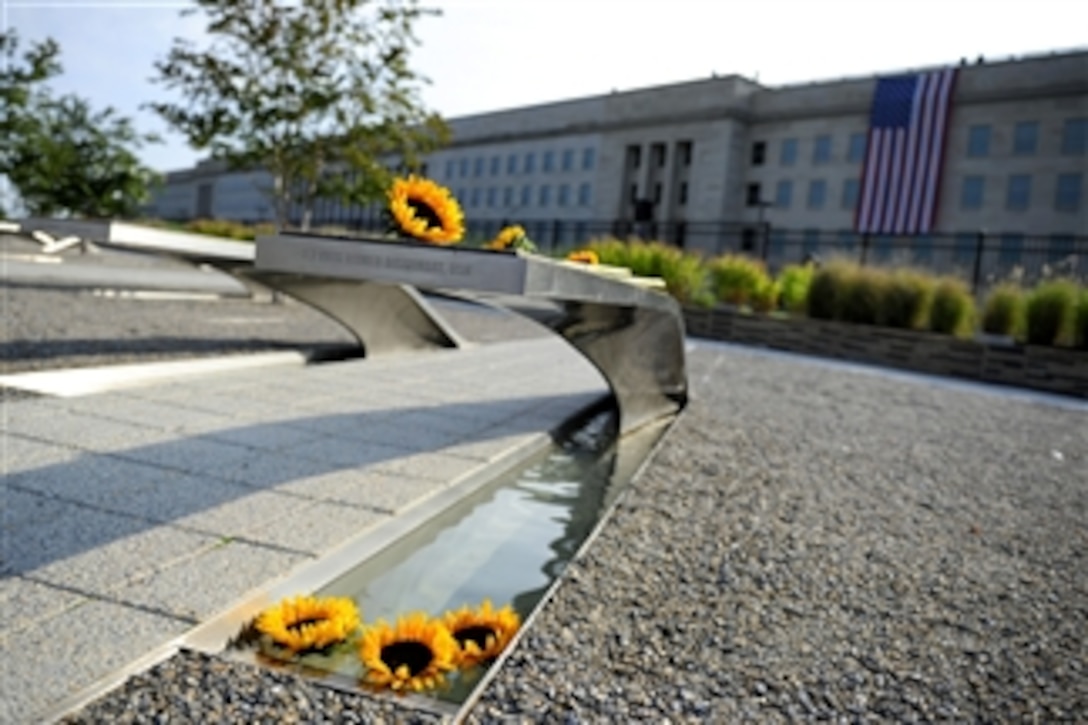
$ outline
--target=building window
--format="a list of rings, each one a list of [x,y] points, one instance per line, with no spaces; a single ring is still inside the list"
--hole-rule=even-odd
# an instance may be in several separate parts
[[[991,132],[991,127],[988,125],[974,125],[969,128],[968,133],[968,138],[967,153],[968,157],[975,158],[985,157],[989,155]]]
[[[664,144],[654,144],[652,147],[653,162],[654,166],[660,168],[664,167],[666,159],[666,148]]]
[[[501,170],[501,158],[498,156],[493,156],[490,161],[490,175],[495,176],[499,175]]]
[[[1014,128],[1013,139],[1013,155],[1034,155],[1037,149],[1039,124],[1036,121],[1017,123]]]
[[[691,165],[692,159],[692,142],[688,141],[683,141],[678,143],[677,148],[678,157],[682,166],[686,167]]]
[[[847,229],[838,231],[837,249],[842,252],[851,253],[856,249],[859,243],[860,236],[857,232]]]
[[[508,175],[516,174],[517,170],[517,156],[514,154],[509,154],[507,158],[507,166],[506,171]]]
[[[831,135],[822,135],[815,138],[813,150],[813,164],[823,164],[831,161],[832,143]]]
[[[535,170],[535,155],[533,152],[525,153],[523,165],[523,174],[532,174]]]
[[[969,268],[974,262],[978,245],[978,234],[971,232],[962,232],[956,234],[954,241],[953,254],[953,263],[960,268]]]
[[[863,132],[851,134],[849,143],[848,160],[854,163],[860,163],[864,161],[867,143],[867,134]]]
[[[530,184],[522,185],[520,203],[523,208],[529,208],[531,205],[532,188]]]
[[[688,192],[688,186],[687,182],[680,182],[678,189],[678,205],[683,206],[687,204]]]
[[[915,236],[911,244],[913,255],[913,260],[919,264],[932,262],[933,252],[933,237],[927,234]]]
[[[785,231],[778,229],[773,229],[770,234],[768,249],[768,256],[776,260],[780,260],[785,257],[787,240]]]
[[[479,157],[475,159],[474,168],[474,176],[479,177],[483,175],[485,161],[483,157]]]
[[[1069,155],[1085,155],[1088,151],[1088,118],[1066,119],[1063,129],[1062,144],[1062,154]]]
[[[573,170],[574,162],[574,149],[565,149],[562,154],[561,167],[564,172]]]
[[[810,209],[822,209],[826,201],[826,181],[821,179],[809,181],[807,200],[807,207]]]
[[[503,204],[505,208],[509,208],[513,206],[514,200],[514,187],[510,186],[506,186],[503,191]]]
[[[447,179],[453,179],[455,172],[455,165],[453,160],[447,160],[445,167],[445,175]]]
[[[1030,204],[1031,176],[1027,174],[1016,174],[1010,176],[1008,180],[1006,204],[1007,209],[1014,210],[1024,210],[1028,208]]]
[[[495,206],[497,193],[497,189],[494,187],[489,187],[487,191],[486,198],[486,203],[487,207],[491,208]]]
[[[557,192],[557,204],[561,207],[566,207],[569,202],[569,184],[559,184]]]
[[[586,148],[583,150],[582,161],[582,170],[590,170],[594,167],[595,161],[595,150],[592,148]]]
[[[818,251],[820,242],[820,229],[809,228],[804,230],[802,241],[802,260],[809,259],[815,256]]]
[[[1069,261],[1074,255],[1074,239],[1073,235],[1061,234],[1056,234],[1050,236],[1048,251],[1048,261],[1051,263],[1058,263]]]
[[[780,161],[781,165],[786,166],[793,166],[796,162],[798,150],[798,141],[795,139],[786,139],[782,141]]]
[[[979,209],[983,206],[984,188],[984,177],[977,175],[972,175],[963,177],[961,191],[961,209]]]
[[[550,150],[543,152],[542,165],[542,171],[545,173],[550,173],[554,171],[554,152]]]
[[[628,200],[629,198],[630,203],[635,203],[638,199],[638,184],[631,184],[629,187]]]
[[[591,202],[591,185],[588,183],[583,183],[579,186],[578,195],[578,202],[579,206],[589,206]]]
[[[765,141],[757,141],[752,144],[751,161],[752,165],[757,166],[764,165],[766,158],[766,147],[767,145]]]
[[[1083,175],[1079,173],[1064,173],[1058,175],[1057,180],[1055,198],[1055,210],[1069,212],[1075,212],[1079,210],[1081,204]]]
[[[471,194],[471,206],[475,208],[479,206],[480,198],[480,188],[473,188]]]
[[[661,202],[662,192],[662,185],[659,183],[654,184],[653,203],[657,204]]]
[[[541,185],[539,188],[538,203],[541,208],[546,208],[550,203],[550,197],[551,189],[550,185]]]
[[[787,209],[791,206],[792,198],[792,181],[788,180],[781,180],[776,183],[775,198],[775,204],[776,208]]]
[[[1024,239],[1024,235],[1019,233],[1006,233],[1001,235],[999,253],[999,261],[1002,265],[1009,266],[1020,264],[1022,257]]]
[[[746,200],[747,206],[753,207],[759,205],[761,201],[761,185],[758,183],[752,183],[747,185],[746,190]]]
[[[844,210],[852,210],[856,208],[859,192],[859,179],[847,179],[843,181],[841,206]]]
[[[461,178],[468,178],[469,163],[467,158],[465,159],[461,159],[459,165],[459,174]]]
[[[627,148],[627,161],[629,169],[637,170],[641,164],[641,147],[638,145],[629,145]]]

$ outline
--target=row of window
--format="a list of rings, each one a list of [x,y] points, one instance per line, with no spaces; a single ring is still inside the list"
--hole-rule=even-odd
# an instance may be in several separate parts
[[[1084,195],[1083,173],[1064,173],[1057,175],[1053,202],[1054,210],[1062,212],[1076,212],[1080,209]],[[1032,188],[1032,174],[1013,174],[1007,178],[1005,190],[1005,208],[1015,211],[1026,210],[1031,206]],[[981,209],[984,205],[986,178],[980,175],[963,176],[960,195],[960,207],[965,210]],[[812,210],[826,209],[828,202],[828,181],[821,179],[808,181],[805,198],[805,208]],[[781,180],[776,183],[774,199],[769,205],[780,209],[788,209],[793,205],[794,185],[793,180]],[[841,182],[840,205],[842,209],[853,210],[857,204],[859,192],[859,179],[851,178]],[[747,187],[747,202],[749,206],[768,205],[761,197],[761,184],[755,183]]]
[[[1088,155],[1088,118],[1070,118],[1063,123],[1060,151],[1062,155]],[[1013,155],[1028,156],[1038,153],[1040,134],[1040,125],[1038,121],[1023,121],[1014,125],[1009,152]],[[992,126],[988,124],[979,124],[968,127],[967,157],[980,158],[989,156],[992,151]],[[835,160],[833,138],[829,133],[815,136],[812,143],[811,164],[818,165],[829,163]],[[847,140],[845,160],[852,163],[861,163],[864,159],[867,142],[867,132],[852,133]],[[778,160],[779,165],[787,167],[796,165],[800,154],[800,141],[794,137],[780,140]],[[759,166],[768,162],[768,141],[757,141],[751,147],[751,165]]]
[[[472,208],[500,208],[511,211],[536,207],[545,209],[553,204],[553,185],[542,184],[534,188],[533,184],[525,184],[518,188],[514,186],[462,189],[456,191],[456,196],[464,206]],[[592,193],[591,186],[588,182],[577,185],[576,198],[572,196],[572,185],[563,183],[554,186],[554,204],[559,207],[577,206],[586,207],[592,204]]]
[[[1053,206],[1057,212],[1076,212],[1080,209],[1083,196],[1083,173],[1063,173],[1057,175],[1054,189]],[[1028,209],[1031,205],[1033,178],[1031,174],[1013,174],[1007,178],[1005,188],[1005,207],[1010,210],[1019,211]],[[960,208],[967,210],[974,210],[984,208],[986,193],[986,177],[979,175],[967,175],[962,178],[960,196]]]
[[[1088,155],[1088,118],[1071,118],[1064,122],[1059,152],[1063,155]],[[1032,156],[1038,152],[1040,136],[1040,125],[1038,121],[1024,121],[1014,124],[1009,151],[1013,156]],[[992,139],[993,133],[991,124],[977,124],[969,127],[968,132],[967,154],[969,158],[988,158],[992,152]]]
[[[445,167],[445,177],[447,181],[459,178],[481,178],[486,174],[493,177],[500,175],[503,169],[503,156],[494,155],[489,158],[478,156],[473,159],[465,157],[447,160]],[[557,171],[570,172],[575,170],[576,161],[580,161],[580,170],[585,171],[592,170],[595,164],[595,149],[591,147],[582,148],[580,160],[576,158],[577,154],[575,149],[565,149],[558,153],[552,149],[540,152],[541,170],[544,174]],[[505,174],[510,175],[536,173],[537,152],[527,152],[522,155],[511,153],[505,156]]]
[[[898,255],[908,255],[914,263],[933,262],[934,252],[949,251],[953,265],[973,266],[978,250],[978,232],[961,232],[955,234],[950,241],[936,243],[931,235],[910,236],[909,244],[905,246],[889,235],[874,235],[870,242],[870,259],[874,261],[887,261]],[[1025,248],[1026,235],[1017,231],[1000,234],[999,242],[987,241],[986,258],[1005,266],[1018,265],[1025,261],[1057,263],[1065,260],[1075,253],[1075,238],[1070,234],[1051,234],[1044,247],[1034,242],[1029,250]],[[853,253],[859,248],[863,236],[852,230],[841,230],[836,234],[817,229],[807,229],[802,232],[800,256],[814,255],[821,251],[840,253]],[[787,256],[788,250],[797,248],[789,239],[790,233],[783,230],[771,230],[768,255],[776,259]]]

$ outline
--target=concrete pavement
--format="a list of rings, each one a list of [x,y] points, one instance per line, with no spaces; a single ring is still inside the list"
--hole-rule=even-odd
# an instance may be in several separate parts
[[[607,393],[601,376],[559,339],[541,339],[393,358],[230,371],[71,398],[35,398],[2,403],[2,559],[0,565],[0,722],[25,722],[112,671],[177,636],[263,585],[318,557],[346,539],[396,518],[406,509],[536,440]]]

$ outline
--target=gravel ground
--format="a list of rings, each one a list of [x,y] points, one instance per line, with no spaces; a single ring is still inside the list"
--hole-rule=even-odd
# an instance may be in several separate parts
[[[1088,563],[1088,406],[1049,405],[920,381],[889,378],[706,344],[688,356],[694,400],[644,474],[627,492],[589,550],[566,570],[564,583],[530,626],[469,716],[469,722],[717,722],[827,719],[844,722],[897,721],[1082,721],[1088,711]],[[77,721],[336,721],[349,708],[369,721],[411,716],[375,702],[192,655],[179,655],[82,711]],[[262,707],[260,717],[222,707],[227,700]]]
[[[1066,409],[707,347],[688,359],[696,398],[668,439],[668,445],[634,486],[585,557],[568,569],[568,578],[488,689],[469,721],[710,721],[828,719],[839,721],[1083,721],[1088,711],[1088,407]]]

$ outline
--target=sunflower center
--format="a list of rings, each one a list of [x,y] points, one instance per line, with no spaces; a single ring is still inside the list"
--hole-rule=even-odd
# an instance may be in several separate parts
[[[488,638],[495,636],[495,630],[490,627],[478,625],[461,628],[452,634],[462,648],[469,641],[476,644],[481,650],[486,649]]]
[[[410,641],[392,643],[382,648],[380,658],[394,673],[400,666],[407,666],[412,677],[424,671],[433,659],[433,654],[430,648],[423,643]]]
[[[299,631],[306,626],[318,623],[325,621],[326,617],[310,617],[312,618],[301,619],[289,624],[286,628],[291,631]]]
[[[416,218],[424,220],[429,228],[442,228],[442,221],[437,212],[424,202],[417,199],[411,199],[406,202],[412,210]]]

